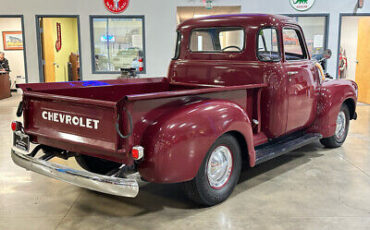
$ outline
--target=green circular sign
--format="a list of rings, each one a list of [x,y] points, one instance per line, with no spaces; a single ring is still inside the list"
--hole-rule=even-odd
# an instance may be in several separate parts
[[[310,9],[313,5],[315,1],[316,0],[289,0],[292,7],[297,10],[300,11],[306,11]]]

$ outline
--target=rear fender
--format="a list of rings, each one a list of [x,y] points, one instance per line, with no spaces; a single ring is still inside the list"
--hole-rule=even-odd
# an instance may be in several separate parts
[[[195,177],[202,162],[212,144],[216,141],[217,138],[230,131],[237,131],[243,135],[248,147],[249,159],[254,165],[255,157],[255,152],[253,146],[253,137],[251,124],[248,116],[242,108],[236,104],[229,101],[221,100],[208,100],[186,105],[177,111],[165,115],[158,119],[153,126],[149,127],[145,132],[142,145],[144,146],[145,152],[144,160],[138,166],[140,174],[145,180],[160,183],[174,183],[188,181]]]
[[[350,111],[351,119],[355,119],[355,112],[357,100],[357,85],[355,82],[348,80],[331,80],[323,82],[320,93],[320,97],[318,102],[317,113],[317,118],[313,125],[309,131],[312,132],[317,132],[322,134],[324,138],[333,136],[335,133],[337,116],[343,104],[348,104]]]

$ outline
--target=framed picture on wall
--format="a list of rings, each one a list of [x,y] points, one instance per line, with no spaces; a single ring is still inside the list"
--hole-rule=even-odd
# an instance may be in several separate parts
[[[3,44],[4,50],[23,50],[23,36],[21,31],[3,31],[2,36],[3,34]]]

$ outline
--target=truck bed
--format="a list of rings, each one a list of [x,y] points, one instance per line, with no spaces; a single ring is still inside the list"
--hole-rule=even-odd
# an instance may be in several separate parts
[[[262,84],[257,85],[229,86],[225,87],[183,83],[171,83],[165,78],[150,78],[146,79],[94,81],[38,84],[22,84],[17,86],[24,91],[24,123],[25,133],[31,136],[31,141],[42,144],[74,152],[93,156],[117,162],[128,164],[133,163],[128,153],[133,146],[141,142],[141,138],[149,125],[153,124],[157,118],[174,110],[185,104],[200,100],[217,99],[229,100],[235,102],[247,111],[251,118],[258,118],[259,114],[255,98],[260,94],[260,88],[266,86]],[[121,138],[118,131],[124,135],[131,134],[128,138]],[[250,93],[247,98],[247,89]],[[250,105],[247,110],[246,103]]]

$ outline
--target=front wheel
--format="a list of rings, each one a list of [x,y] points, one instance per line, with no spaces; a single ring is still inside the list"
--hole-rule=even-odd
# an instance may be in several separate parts
[[[324,138],[319,141],[326,147],[331,148],[335,148],[339,147],[345,142],[348,132],[349,128],[350,116],[349,110],[347,105],[342,105],[341,109],[338,114],[336,124],[336,128],[334,136],[328,138]]]
[[[224,135],[216,140],[209,150],[196,176],[192,181],[186,182],[184,184],[185,191],[190,199],[202,205],[211,206],[222,202],[229,197],[237,183],[238,182],[241,170],[241,153],[239,145],[236,139],[230,135]]]

